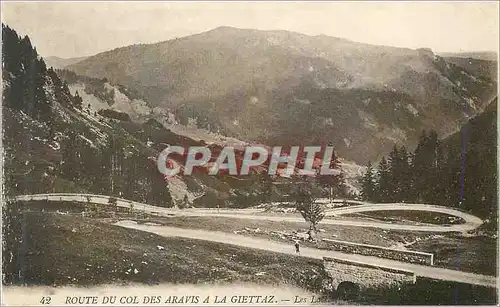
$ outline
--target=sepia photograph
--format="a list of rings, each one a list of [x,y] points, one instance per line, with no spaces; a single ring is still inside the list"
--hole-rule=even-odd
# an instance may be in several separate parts
[[[1,306],[306,306],[365,305],[498,305],[498,103],[499,1],[322,1],[2,1],[1,139]]]

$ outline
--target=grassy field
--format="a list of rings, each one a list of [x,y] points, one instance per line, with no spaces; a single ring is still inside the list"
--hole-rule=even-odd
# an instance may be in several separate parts
[[[305,222],[298,222],[258,220],[232,218],[224,217],[198,217],[178,216],[176,217],[150,217],[146,219],[137,219],[138,222],[152,222],[167,226],[194,229],[204,229],[214,231],[220,231],[233,233],[239,231],[244,235],[252,235],[270,238],[272,237],[265,233],[273,232],[286,232],[291,233],[292,231],[305,232],[309,229],[309,225]],[[342,226],[323,224],[319,223],[318,227],[319,231],[317,234],[318,239],[325,238],[342,240],[384,246],[390,246],[402,242],[412,242],[417,238],[426,235],[423,233],[383,230],[374,228],[363,228],[351,226]],[[250,231],[244,232],[245,228],[250,229]],[[257,228],[261,231],[255,232]],[[123,217],[129,219],[129,217]]]
[[[12,280],[12,284],[79,285],[136,282],[155,284],[164,282],[173,283],[246,282],[271,285],[294,285],[303,287],[312,286],[310,279],[321,274],[321,261],[209,242],[177,238],[166,238],[155,235],[102,223],[90,218],[82,218],[77,215],[63,215],[52,213],[31,211],[23,214],[24,228],[23,236],[26,240],[15,258],[20,274]]]
[[[318,292],[324,279],[321,261],[216,243],[179,238],[165,238],[156,235],[119,227],[102,222],[102,218],[84,218],[78,213],[63,214],[52,211],[31,210],[22,213],[16,220],[21,227],[19,233],[24,241],[14,249],[7,250],[7,254],[13,251],[11,261],[4,261],[4,271],[8,275],[3,285],[40,285],[63,286],[68,285],[87,286],[137,283],[153,285],[160,284],[212,284],[227,285],[232,283],[282,287],[296,287],[313,292]],[[398,288],[369,289],[362,292],[360,296],[354,303],[365,304],[490,304],[496,301],[496,289],[459,284],[418,279],[416,284]],[[342,302],[331,299],[337,304]]]
[[[413,210],[415,211],[395,210],[390,211],[386,210],[381,211],[365,212],[362,213],[348,214],[344,216],[349,217],[355,217],[370,218],[379,220],[383,221],[402,222],[411,222],[431,224],[442,225],[447,224],[449,225],[466,223],[463,219],[446,214],[437,212],[431,212],[421,211]]]
[[[317,233],[318,243],[312,243],[304,242],[303,245],[321,248],[328,248],[325,244],[321,243],[322,238],[334,239],[390,247],[405,245],[407,249],[425,252],[431,252],[435,254],[435,266],[490,275],[497,275],[496,267],[497,245],[496,239],[482,236],[469,237],[458,234],[437,234],[422,232],[397,231],[347,226],[326,225],[320,223],[318,227],[322,231]],[[280,237],[276,232],[292,233],[293,231],[304,232],[308,230],[308,224],[304,222],[284,222],[217,217],[165,217],[149,216],[139,213],[129,214],[127,208],[117,208],[118,212],[110,214],[109,210],[101,210],[94,214],[97,219],[104,222],[113,222],[119,219],[132,219],[141,222],[152,222],[167,226],[194,229],[204,229],[214,231],[220,231],[232,233],[237,232],[242,235],[269,239],[292,244],[291,240]],[[64,203],[48,203],[41,201],[30,204],[27,208],[37,211],[47,208],[51,211],[71,212],[76,213],[83,211],[85,204]],[[97,208],[102,209],[99,205]]]
[[[432,238],[411,244],[408,248],[416,250],[429,250],[433,252],[435,256],[435,265],[463,271],[467,271],[489,275],[497,275],[497,242],[488,237],[481,236],[475,237],[465,237],[453,234],[437,238]]]

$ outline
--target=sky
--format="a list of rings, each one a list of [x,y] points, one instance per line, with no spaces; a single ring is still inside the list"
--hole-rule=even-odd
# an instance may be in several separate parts
[[[267,30],[289,30],[311,35],[324,34],[372,44],[412,48],[430,47],[434,52],[498,51],[499,39],[499,5],[497,1],[482,2],[294,2],[103,2],[2,2],[2,21],[22,35],[28,34],[42,56],[76,57],[86,56],[123,46],[140,43],[152,43],[203,32],[221,26]]]

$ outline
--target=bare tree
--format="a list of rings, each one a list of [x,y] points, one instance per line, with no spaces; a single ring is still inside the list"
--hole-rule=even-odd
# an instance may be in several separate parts
[[[299,186],[295,194],[296,200],[296,208],[302,215],[306,222],[310,223],[309,235],[309,239],[313,239],[317,230],[317,225],[325,216],[324,207],[320,204],[315,202],[316,198],[312,192],[310,187],[302,185]]]

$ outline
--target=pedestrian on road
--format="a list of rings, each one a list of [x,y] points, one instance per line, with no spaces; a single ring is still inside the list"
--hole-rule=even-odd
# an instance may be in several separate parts
[[[299,241],[295,241],[295,245],[296,253],[299,254],[300,254],[300,246]]]

